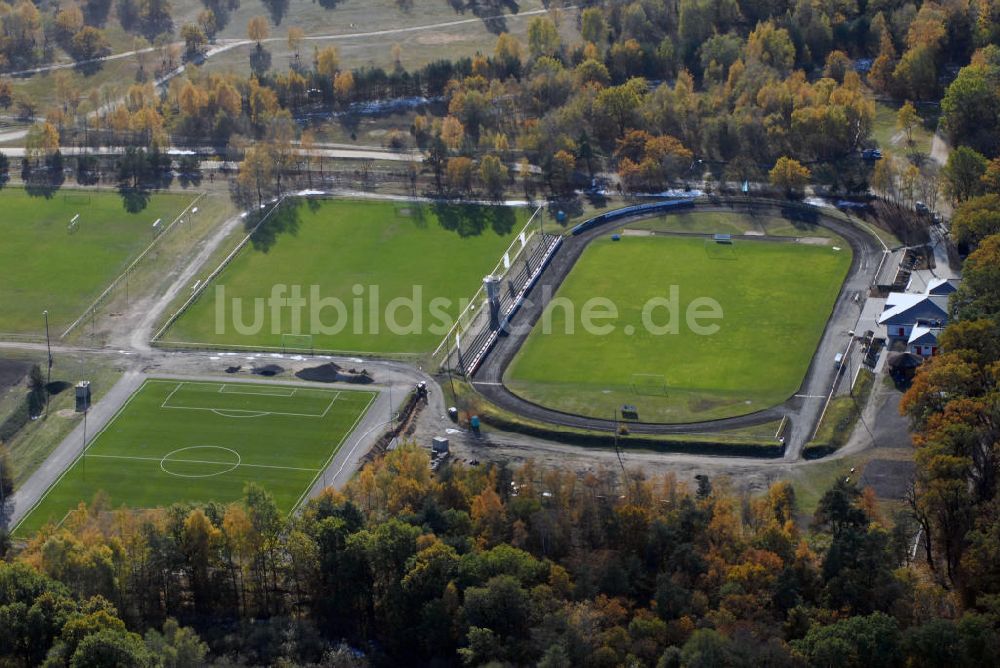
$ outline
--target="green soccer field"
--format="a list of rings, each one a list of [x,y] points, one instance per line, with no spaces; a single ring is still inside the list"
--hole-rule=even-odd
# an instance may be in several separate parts
[[[589,245],[555,296],[574,305],[571,317],[563,304],[551,303],[506,372],[505,385],[523,398],[561,411],[610,419],[623,404],[636,405],[640,420],[650,422],[689,422],[741,415],[782,403],[799,388],[852,260],[847,243],[822,245],[736,239],[730,246],[702,238],[626,236],[616,242],[604,236]],[[651,299],[670,296],[671,286],[677,286],[678,333],[655,333],[643,324],[643,308]],[[586,333],[581,316],[587,300],[603,296],[617,307],[618,318],[593,322],[613,326],[609,334]],[[716,334],[700,335],[687,326],[686,308],[697,298],[715,299],[723,311],[721,319],[697,321],[700,326],[719,325]],[[660,327],[672,319],[668,307],[651,308],[647,321]],[[572,320],[573,334],[566,326]]]
[[[376,396],[375,392],[349,391],[270,384],[192,382],[150,379],[143,384],[88,447],[85,457],[79,458],[49,490],[38,505],[15,528],[15,535],[27,536],[49,522],[58,522],[81,501],[90,502],[98,491],[106,492],[113,507],[148,508],[188,501],[232,502],[241,498],[246,482],[256,481],[272,493],[280,510],[292,512],[359,422]]]
[[[194,195],[157,194],[150,197],[147,207],[136,213],[127,212],[118,193],[60,190],[49,198],[30,196],[21,188],[0,189],[0,293],[3,297],[0,313],[0,334],[44,334],[43,310],[49,310],[50,329],[54,335],[61,334],[152,240],[151,226],[155,220],[162,219],[162,226],[168,225],[193,201]],[[79,218],[73,230],[68,229],[71,219],[79,213]]]
[[[366,353],[424,353],[434,350],[468,299],[480,288],[483,277],[492,270],[531,214],[524,208],[465,205],[309,199],[290,204],[259,231],[255,237],[162,337],[165,343],[199,343],[278,349],[292,345],[315,350]],[[272,310],[269,299],[277,285],[285,298],[298,288],[303,304],[296,317],[289,305]],[[395,300],[415,297],[416,308],[393,306]],[[311,342],[305,343],[287,334],[312,334]]]

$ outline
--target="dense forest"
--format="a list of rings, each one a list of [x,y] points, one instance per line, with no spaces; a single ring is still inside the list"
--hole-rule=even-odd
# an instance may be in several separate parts
[[[343,68],[337,47],[304,48],[302,30],[288,28],[288,48],[295,54],[285,72],[271,68],[269,21],[261,15],[249,23],[251,75],[204,72],[196,64],[231,5],[211,0],[197,22],[176,28],[184,48],[174,41],[168,0],[119,0],[114,11],[134,18],[136,32],[166,26],[155,46],[139,52],[141,78],[172,70],[186,57],[192,64],[160,91],[148,79],[131,84],[121,100],[84,93],[70,73],[53,74],[58,105],[43,110],[9,81],[0,80],[0,106],[12,106],[26,116],[45,115],[28,139],[37,161],[54,152],[66,136],[92,144],[213,145],[240,159],[248,152],[244,179],[277,191],[288,174],[310,169],[309,156],[289,149],[294,141],[309,150],[320,138],[310,119],[349,114],[360,103],[422,96],[431,102],[407,129],[388,133],[387,147],[423,147],[437,192],[463,194],[476,190],[496,197],[513,184],[516,163],[541,167],[545,187],[557,195],[586,185],[598,171],[616,172],[624,190],[650,192],[708,175],[722,184],[750,180],[793,191],[811,182],[839,192],[865,193],[870,185],[893,199],[934,201],[941,176],[950,195],[964,195],[963,181],[1000,151],[1000,5],[996,0],[781,2],[702,0],[614,2],[571,11],[552,6],[547,16],[530,18],[526,45],[505,32],[481,55],[407,69],[397,47],[395,68]],[[940,100],[940,127],[962,155],[940,175],[934,162],[914,149],[905,162],[882,161],[877,174],[859,152],[873,144],[874,96],[914,102]],[[0,2],[0,54],[32,54],[64,33],[86,30],[90,4],[67,19],[68,8],[46,14],[25,0],[13,7]],[[908,104],[899,127],[936,123],[934,114]],[[576,20],[581,42],[564,43],[558,26]]]
[[[951,565],[937,567],[911,552],[915,523],[905,514],[882,518],[872,495],[841,479],[823,496],[807,530],[797,518],[794,491],[782,482],[757,498],[734,494],[724,479],[688,485],[671,476],[649,480],[634,472],[626,483],[610,471],[580,479],[571,473],[523,467],[453,466],[432,477],[426,451],[406,445],[370,466],[341,494],[329,491],[292,519],[281,518],[267,493],[250,486],[242,504],[177,506],[138,513],[111,509],[106,498],[81,507],[59,529],[47,528],[0,567],[0,662],[13,666],[285,665],[786,666],[991,666],[1000,661],[996,601],[996,529],[974,513],[957,559],[941,556],[954,548],[932,539],[928,551]],[[935,514],[929,488],[949,483],[922,455],[920,509]],[[932,519],[931,536],[942,535]]]

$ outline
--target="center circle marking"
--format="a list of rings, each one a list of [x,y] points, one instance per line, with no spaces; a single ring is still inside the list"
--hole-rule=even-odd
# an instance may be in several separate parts
[[[204,478],[217,476],[230,472],[240,466],[242,460],[240,454],[233,449],[221,446],[201,445],[181,448],[168,453],[160,460],[160,468],[169,475],[185,478]],[[211,465],[221,465],[230,467],[222,470],[210,473],[198,474],[178,473],[169,469],[168,465],[173,456],[189,451],[200,450],[222,451],[235,456],[235,463],[221,461],[209,461],[196,456],[192,459],[186,458],[182,459],[178,458],[173,459],[178,463],[201,463]]]

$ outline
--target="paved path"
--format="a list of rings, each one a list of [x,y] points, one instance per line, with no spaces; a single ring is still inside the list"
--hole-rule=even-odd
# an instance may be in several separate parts
[[[851,339],[848,335],[856,323],[883,251],[882,245],[868,230],[818,212],[819,223],[833,230],[846,239],[854,251],[852,265],[799,391],[782,405],[743,416],[688,424],[629,424],[630,432],[646,434],[695,434],[757,425],[787,416],[791,425],[786,437],[785,461],[794,461],[800,458],[803,447],[812,437],[827,399],[838,377],[833,361],[836,354],[845,350]],[[520,415],[555,425],[612,432],[616,425],[610,420],[571,415],[540,406],[517,396],[503,385],[504,372],[545,308],[544,295],[554,295],[588,243],[597,237],[628,224],[628,219],[595,228],[574,237],[567,237],[556,255],[529,294],[528,298],[511,322],[513,333],[499,340],[472,378],[478,391],[496,405]],[[742,200],[732,206],[698,205],[699,210],[744,211],[747,204]],[[776,208],[774,204],[753,202],[754,211],[767,212]]]
[[[329,148],[317,147],[307,150],[293,147],[292,152],[296,154],[335,159],[376,160],[398,162],[423,162],[424,158],[420,152],[391,151],[383,150],[373,147],[341,148]],[[58,149],[64,156],[85,155],[117,156],[125,153],[125,147],[106,147],[94,148],[74,146],[63,146]],[[10,158],[23,158],[28,152],[27,147],[5,147],[0,150]],[[22,138],[28,130],[19,130],[8,133],[0,134],[0,142],[7,140],[12,141]],[[218,161],[202,161],[199,168],[206,171],[223,169],[224,164]],[[219,149],[207,147],[193,149],[195,153],[202,155],[216,155]],[[187,148],[179,150],[192,150]]]
[[[9,527],[13,527],[26,515],[27,511],[39,502],[51,486],[73,463],[83,451],[85,429],[88,441],[105,426],[133,392],[141,385],[144,379],[138,370],[130,369],[118,381],[99,401],[94,403],[86,418],[86,423],[82,420],[29,478],[20,485],[8,499],[4,512]]]

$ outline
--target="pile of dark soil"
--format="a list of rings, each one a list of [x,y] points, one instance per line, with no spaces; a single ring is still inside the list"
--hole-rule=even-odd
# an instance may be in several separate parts
[[[369,384],[375,381],[367,370],[363,369],[359,371],[353,368],[345,371],[342,367],[332,362],[304,369],[295,374],[299,379],[315,382],[331,383],[338,382],[358,384]]]
[[[339,378],[341,367],[333,362],[329,362],[318,366],[306,368],[301,370],[295,374],[299,379],[315,382],[331,383],[337,382]]]
[[[45,386],[50,396],[55,396],[73,387],[72,383],[65,381],[52,381]]]

